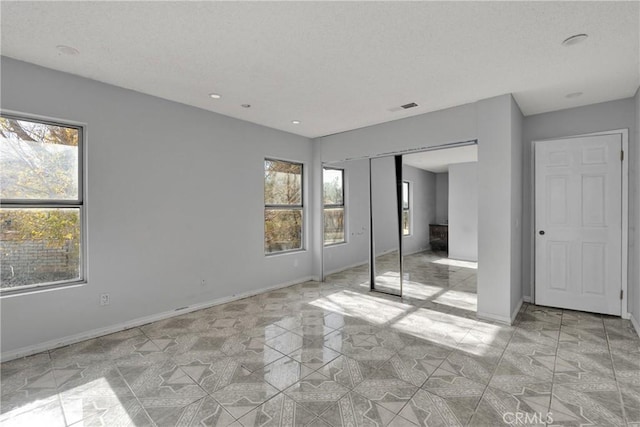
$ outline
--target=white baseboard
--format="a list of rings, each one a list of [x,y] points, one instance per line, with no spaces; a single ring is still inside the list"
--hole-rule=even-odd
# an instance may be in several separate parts
[[[303,278],[297,279],[269,287],[238,294],[188,306],[180,309],[167,311],[131,320],[102,328],[95,329],[33,345],[24,347],[14,350],[5,351],[0,354],[0,362],[4,362],[22,357],[30,356],[31,355],[80,342],[86,340],[118,332],[157,321],[196,311],[246,298],[267,292],[314,280],[318,277],[308,276]]]
[[[427,246],[429,247],[417,249],[412,251],[403,251],[403,256],[408,256],[424,252],[431,251],[430,246]]]
[[[505,316],[496,315],[491,313],[489,313],[477,312],[477,318],[491,321],[495,321],[507,325],[511,325],[511,319]]]
[[[477,257],[474,259],[470,257],[464,256],[457,256],[459,255],[449,253],[448,255],[448,259],[456,260],[460,261],[471,262],[476,262],[477,264],[478,260]]]
[[[325,273],[325,277],[334,274],[339,273],[346,270],[364,265],[369,263],[368,259],[367,261],[361,262],[360,262],[342,267],[341,267],[337,269],[326,272]]]
[[[527,303],[531,303],[531,297],[529,296],[524,296],[522,297],[523,301],[523,302]]]
[[[523,303],[523,299],[521,298],[516,307],[509,317],[505,316],[502,316],[490,313],[477,312],[477,316],[479,319],[483,319],[487,320],[494,321],[508,325],[512,325],[514,322],[521,308]]]
[[[639,337],[640,337],[640,322],[632,315],[630,315],[630,320],[635,330]]]

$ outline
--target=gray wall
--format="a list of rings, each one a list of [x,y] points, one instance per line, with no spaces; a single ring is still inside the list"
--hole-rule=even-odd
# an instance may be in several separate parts
[[[308,139],[131,91],[2,57],[2,109],[86,124],[87,222],[88,284],[79,286],[2,298],[2,352],[13,351],[191,305],[307,278],[311,275],[313,258],[310,250],[286,255],[265,257],[263,251],[263,161],[265,156],[299,161],[308,166],[312,164],[312,145]],[[306,179],[307,213],[312,212],[309,190],[315,184]],[[100,293],[110,293],[111,305],[99,307]],[[306,236],[310,237],[310,221],[306,221]],[[309,238],[306,247],[313,248],[315,242]],[[307,168],[306,178],[313,177]]]
[[[472,140],[476,138],[476,104],[467,104],[460,106],[354,130],[315,139],[322,145],[322,161],[331,162],[396,153],[405,150],[431,147],[449,143],[453,143]]]
[[[449,203],[449,222],[448,233],[449,241],[448,246],[449,258],[458,260],[477,261],[478,257],[478,177],[477,162],[455,164],[449,165],[449,188],[450,192]]]
[[[533,193],[532,172],[533,168],[532,141],[619,129],[629,129],[629,225],[629,301],[637,300],[638,288],[638,267],[640,256],[633,241],[637,231],[634,227],[638,222],[638,166],[640,162],[638,148],[636,100],[629,98],[620,100],[525,117],[523,129],[523,213],[522,244],[524,265],[522,278],[524,295],[530,297],[533,284],[533,256],[532,252],[533,220]]]
[[[448,173],[437,173],[436,176],[436,222],[440,224],[447,223],[449,215],[448,211],[449,207],[449,177]]]
[[[403,180],[410,182],[410,198],[412,206],[411,235],[403,237],[403,254],[409,254],[416,253],[430,248],[429,241],[429,224],[435,223],[436,215],[436,175],[428,171],[405,165],[403,167]]]
[[[344,162],[330,164],[329,166],[344,169],[345,179],[346,243],[324,247],[324,269],[325,275],[340,271],[350,267],[363,264],[369,262],[369,223],[370,219],[369,196],[369,159]]]
[[[399,246],[397,204],[395,161],[394,157],[382,157],[380,158],[371,159],[371,203],[372,207],[374,247],[376,256],[398,250]]]

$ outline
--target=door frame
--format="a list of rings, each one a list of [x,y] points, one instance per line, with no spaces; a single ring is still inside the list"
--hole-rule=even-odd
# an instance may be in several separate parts
[[[629,213],[628,209],[629,205],[629,181],[628,164],[629,160],[628,141],[628,129],[616,129],[606,131],[533,140],[531,146],[531,200],[532,212],[530,228],[529,232],[531,237],[530,248],[531,253],[530,258],[531,267],[530,276],[530,285],[531,303],[535,305],[535,272],[536,268],[535,251],[536,240],[535,237],[536,213],[535,162],[535,151],[537,143],[553,140],[578,138],[591,136],[610,135],[620,135],[624,154],[622,162],[621,178],[622,182],[621,207],[622,211],[621,232],[621,284],[623,295],[621,302],[621,317],[628,320],[630,316],[628,309],[628,253]]]

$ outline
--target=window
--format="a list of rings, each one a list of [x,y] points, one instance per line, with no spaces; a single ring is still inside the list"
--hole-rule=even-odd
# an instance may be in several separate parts
[[[344,190],[344,171],[340,169],[327,168],[323,168],[324,230],[324,245],[330,245],[345,242],[345,230],[344,223],[345,213]]]
[[[411,234],[411,224],[410,203],[410,194],[409,187],[410,183],[405,181],[404,181],[402,186],[403,196],[403,235],[407,236]]]
[[[4,115],[0,116],[0,218],[0,291],[6,292],[81,281],[84,275],[82,227],[83,215],[82,178],[83,174],[82,153],[82,128]]]
[[[303,249],[303,164],[277,160],[266,159],[264,163],[265,171],[265,238],[264,243],[265,254],[270,254]]]

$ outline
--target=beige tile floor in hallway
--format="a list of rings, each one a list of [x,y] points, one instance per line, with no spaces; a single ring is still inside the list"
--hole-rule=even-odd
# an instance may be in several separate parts
[[[539,425],[640,426],[640,341],[628,320],[524,304],[513,327],[475,319],[475,270],[467,263],[450,263],[433,252],[407,256],[406,297],[402,299],[366,291],[366,268],[357,268],[330,276],[326,283],[308,282],[1,364],[0,425],[5,426],[306,426],[459,426]]]

